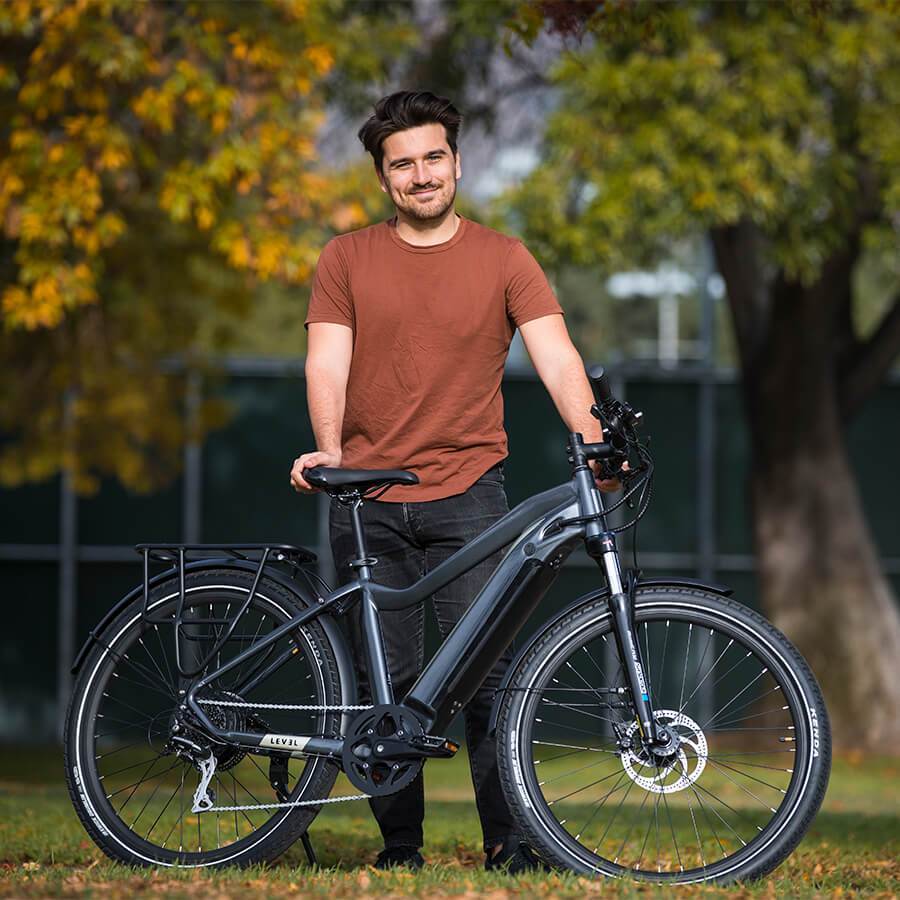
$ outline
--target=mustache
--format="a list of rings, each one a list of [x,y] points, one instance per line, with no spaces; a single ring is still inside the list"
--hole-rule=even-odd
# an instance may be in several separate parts
[[[440,186],[437,184],[432,184],[425,186],[418,186],[409,192],[413,194],[427,191],[436,189]]]

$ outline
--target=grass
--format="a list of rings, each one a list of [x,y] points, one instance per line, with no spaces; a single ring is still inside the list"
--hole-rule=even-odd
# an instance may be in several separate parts
[[[150,897],[255,898],[299,895],[329,898],[386,896],[469,897],[604,897],[673,896],[676,891],[626,882],[592,881],[565,873],[514,878],[483,871],[479,827],[465,759],[436,762],[427,765],[426,868],[416,875],[406,872],[380,873],[368,866],[380,848],[377,828],[365,804],[355,802],[325,807],[310,831],[321,867],[311,870],[299,843],[272,867],[209,873],[131,869],[110,863],[88,838],[71,807],[62,777],[59,751],[0,750],[0,897]],[[678,896],[765,897],[896,897],[900,891],[900,762],[895,759],[843,758],[836,760],[828,797],[809,834],[791,857],[764,882],[738,887],[689,886],[677,889]]]

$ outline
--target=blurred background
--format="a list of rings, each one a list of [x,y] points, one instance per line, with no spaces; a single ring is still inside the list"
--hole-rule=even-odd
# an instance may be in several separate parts
[[[728,583],[742,601],[763,611],[799,645],[823,685],[840,748],[894,754],[900,746],[900,554],[898,449],[900,445],[900,17],[887,1],[655,4],[622,0],[434,0],[133,3],[128,0],[8,0],[0,5],[0,644],[0,742],[58,740],[75,652],[104,612],[141,579],[134,543],[270,541],[303,544],[320,552],[321,574],[332,580],[322,499],[297,497],[287,485],[292,458],[314,445],[305,405],[303,321],[317,256],[330,237],[391,215],[355,133],[377,99],[396,89],[423,88],[451,97],[463,113],[461,213],[522,238],[548,272],[583,358],[609,367],[616,392],[643,410],[657,465],[654,500],[639,530],[640,565],[648,574],[671,573]],[[566,478],[565,430],[517,341],[504,384],[510,451],[506,477],[511,504]],[[566,569],[535,619],[597,585],[597,571],[585,555]]]

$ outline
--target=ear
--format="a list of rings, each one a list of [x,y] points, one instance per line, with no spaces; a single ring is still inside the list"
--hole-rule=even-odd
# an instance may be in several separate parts
[[[377,164],[375,164],[375,168],[376,176],[378,179],[380,187],[383,192],[387,193],[388,191],[384,174],[379,168]]]
[[[455,176],[458,181],[461,177],[462,173],[461,166],[461,159],[459,151],[455,155]]]

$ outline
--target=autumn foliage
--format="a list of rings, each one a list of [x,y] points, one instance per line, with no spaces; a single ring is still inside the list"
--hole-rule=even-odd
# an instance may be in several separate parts
[[[184,435],[180,407],[182,379],[159,371],[159,358],[191,351],[198,323],[212,307],[240,310],[251,303],[255,284],[272,279],[301,288],[309,279],[321,246],[333,232],[363,225],[379,203],[376,192],[360,190],[359,175],[335,173],[319,159],[317,146],[335,70],[362,80],[382,74],[386,60],[409,36],[384,10],[327,0],[270,0],[258,3],[135,3],[130,0],[8,0],[0,5],[0,293],[4,331],[0,343],[4,376],[0,388],[0,483],[13,484],[69,468],[82,488],[92,488],[99,473],[113,474],[132,487],[148,488],[171,473]]]

